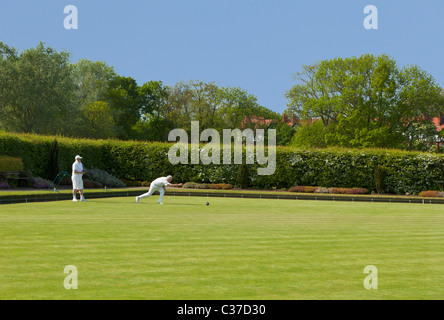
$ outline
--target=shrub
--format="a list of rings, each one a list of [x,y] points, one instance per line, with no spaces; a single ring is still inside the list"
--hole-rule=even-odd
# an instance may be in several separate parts
[[[367,189],[363,188],[346,188],[345,193],[346,194],[366,194],[370,192]]]
[[[71,177],[65,177],[65,179],[64,177],[60,183],[60,185],[68,186],[72,186],[72,182]]]
[[[274,174],[261,176],[257,174],[257,169],[262,165],[254,164],[246,166],[221,164],[217,165],[192,164],[188,154],[188,165],[174,165],[169,162],[168,153],[172,143],[152,143],[132,141],[76,139],[57,137],[59,170],[70,171],[74,155],[81,154],[84,158],[84,163],[87,168],[99,168],[116,177],[134,181],[150,181],[167,173],[173,173],[176,181],[193,181],[199,183],[221,183],[241,185],[238,180],[245,175],[241,171],[248,167],[248,184],[257,188],[270,189],[274,186],[278,189],[294,186],[334,186],[338,188],[364,188],[372,192],[382,192],[390,194],[416,194],[423,190],[440,190],[444,184],[444,155],[385,149],[349,149],[337,148],[300,150],[295,148],[277,146],[276,151],[276,170]],[[0,154],[23,159],[24,169],[29,169],[33,176],[53,179],[47,176],[48,166],[54,136],[46,136],[0,132]],[[234,157],[234,152],[232,152],[232,164]],[[97,181],[105,185],[102,181]]]
[[[211,187],[207,184],[204,184],[192,182],[188,182],[183,185],[183,188],[200,189],[208,189]]]
[[[56,177],[59,172],[58,167],[58,144],[57,139],[54,139],[50,146],[50,155],[48,163],[47,172],[47,176],[53,179]]]
[[[295,187],[291,187],[286,191],[293,192],[303,192],[303,187],[299,186],[293,186]]]
[[[100,183],[95,181],[89,180],[85,179],[87,180],[83,180],[83,183],[85,188],[101,188],[104,186]]]
[[[6,156],[0,156],[0,172],[5,171],[22,172],[23,170],[23,162],[21,158],[12,157]]]
[[[438,191],[423,191],[419,193],[419,196],[422,197],[437,197],[439,196]]]
[[[150,181],[142,181],[141,184],[141,186],[148,187],[152,184],[151,183]]]
[[[87,180],[92,180],[101,184],[102,185],[110,188],[115,187],[124,187],[127,185],[126,184],[117,178],[105,171],[100,169],[94,168],[90,169],[89,168],[84,176]]]
[[[333,192],[332,188],[319,187],[319,189],[318,187],[315,191],[315,193],[328,194],[334,193]]]
[[[125,183],[126,186],[136,187],[138,186],[142,186],[142,182],[140,181],[135,180],[119,179],[124,183]]]
[[[183,188],[196,188],[197,183],[193,182],[187,182],[183,184]]]
[[[233,188],[233,185],[229,184],[224,184],[220,183],[222,184],[211,184],[209,185],[210,189],[223,190],[228,190]]]
[[[335,194],[346,194],[347,190],[347,188],[332,188],[332,193]]]
[[[288,192],[310,193],[314,193],[318,188],[317,187],[309,186],[296,186],[289,188]]]
[[[10,188],[9,184],[6,182],[0,180],[0,189],[6,189]]]
[[[35,178],[34,179],[33,184],[33,188],[38,189],[48,189],[50,186],[52,182],[52,181],[47,180],[39,177]]]
[[[103,188],[103,186],[101,183],[91,180],[87,179],[83,179],[83,183],[85,188]],[[72,186],[72,182],[71,177],[65,177],[60,183],[60,185],[68,186]]]
[[[376,191],[378,194],[382,193],[384,188],[383,184],[384,176],[384,168],[377,166],[375,169],[374,176]]]
[[[237,183],[242,189],[246,189],[249,186],[250,182],[250,178],[249,167],[244,163],[240,165],[239,166],[237,176]]]
[[[369,192],[369,190],[365,188],[331,188],[333,194],[368,194]]]

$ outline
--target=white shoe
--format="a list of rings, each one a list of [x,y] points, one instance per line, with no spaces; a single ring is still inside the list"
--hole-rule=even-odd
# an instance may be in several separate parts
[[[139,198],[140,197],[136,196],[136,203],[139,203]]]
[[[84,198],[83,198],[79,201],[86,202],[89,201]]]
[[[163,202],[158,202],[158,204],[163,205]]]
[[[78,198],[73,198],[73,200],[71,201],[75,202],[80,201],[76,199]]]

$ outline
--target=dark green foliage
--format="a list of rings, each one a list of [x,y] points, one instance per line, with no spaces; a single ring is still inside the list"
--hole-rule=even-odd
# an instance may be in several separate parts
[[[23,170],[23,164],[22,159],[8,156],[0,156],[0,172],[5,171],[22,172]]]
[[[88,169],[84,177],[86,179],[100,184],[100,186],[113,187],[126,187],[125,183],[105,171],[100,169],[92,168],[93,169]]]
[[[376,189],[377,193],[383,193],[383,186],[384,170],[383,168],[378,166],[378,167],[375,168],[375,171],[374,176]]]
[[[55,140],[51,143],[50,150],[50,155],[48,165],[48,172],[47,176],[50,178],[54,179],[58,174],[59,173],[58,168],[58,143],[56,139],[53,139]]]
[[[250,182],[249,173],[249,169],[247,165],[243,163],[244,164],[239,165],[238,171],[237,182],[243,190],[244,189],[248,187],[249,187]]]
[[[70,172],[75,155],[81,154],[85,168],[99,168],[120,179],[143,181],[152,181],[158,177],[172,174],[174,183],[183,182],[191,182],[211,184],[221,183],[259,188],[289,188],[293,186],[321,186],[327,188],[364,188],[372,192],[381,192],[395,194],[418,193],[424,190],[434,190],[441,191],[444,185],[444,169],[442,165],[444,155],[383,149],[325,149],[301,150],[288,147],[276,147],[276,170],[273,175],[261,176],[257,174],[258,165],[223,165],[183,164],[173,165],[168,161],[168,152],[172,144],[164,143],[151,143],[109,140],[83,140],[58,137],[58,152],[59,170]],[[29,171],[31,175],[51,180],[54,178],[46,176],[51,149],[55,137],[22,134],[0,133],[0,154],[23,159],[24,169]]]

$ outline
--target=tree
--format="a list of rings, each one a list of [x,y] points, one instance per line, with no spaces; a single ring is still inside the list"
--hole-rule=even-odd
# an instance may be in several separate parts
[[[221,105],[219,112],[219,118],[220,116],[223,128],[240,128],[245,118],[251,120],[251,116],[265,116],[264,113],[265,109],[262,109],[260,105],[259,105],[255,96],[238,87],[225,87],[220,89]]]
[[[141,110],[142,115],[137,124],[133,127],[136,139],[152,140],[159,141],[167,141],[168,137],[168,132],[172,129],[170,121],[166,118],[165,106],[168,100],[168,94],[167,87],[165,87],[161,81],[150,81],[141,86],[138,90],[142,100],[141,105],[142,105]]]
[[[109,88],[110,81],[117,76],[112,66],[108,66],[105,62],[99,61],[93,61],[86,59],[81,59],[73,65],[73,73],[74,81],[78,89],[79,104],[82,108],[93,102],[104,100]]]
[[[132,128],[137,123],[141,116],[141,109],[144,102],[139,93],[139,88],[135,80],[130,77],[117,76],[109,82],[108,90],[105,96],[106,100],[110,105],[116,127],[117,136],[122,139],[128,139],[132,137]]]
[[[69,61],[70,54],[64,51],[59,52],[41,43],[35,48],[28,49],[19,54],[14,50],[0,42],[0,97],[0,108],[2,123],[8,130],[29,133],[41,133],[50,134],[61,133],[69,129],[71,117],[76,114],[72,104],[75,88],[72,76],[72,67]]]
[[[423,71],[417,66],[399,68],[393,59],[385,55],[376,56],[368,54],[358,57],[329,59],[310,66],[304,66],[302,72],[296,73],[295,78],[301,82],[287,92],[288,106],[287,113],[295,113],[304,120],[310,120],[315,119],[323,124],[323,128],[328,129],[325,133],[325,140],[328,145],[334,145],[350,147],[403,147],[407,140],[407,133],[412,123],[417,123],[438,115],[439,111],[443,109],[443,100],[440,94],[441,89],[435,82],[432,76]]]
[[[6,126],[3,118],[3,113],[6,108],[12,104],[13,104],[17,94],[14,94],[14,79],[17,78],[17,71],[15,70],[14,63],[18,58],[18,52],[13,48],[11,48],[4,43],[0,41],[0,115],[2,115],[0,118],[0,128],[4,128]]]
[[[443,141],[440,134],[437,130],[436,126],[432,122],[424,121],[425,122],[414,123],[409,126],[407,133],[407,142],[406,149],[411,150],[415,150],[429,152],[434,152],[438,151],[438,145]]]
[[[312,148],[324,148],[328,146],[326,139],[326,133],[328,133],[328,128],[323,125],[321,121],[316,121],[312,123],[307,123],[303,124],[298,127],[296,132],[293,136],[290,144],[297,147]]]
[[[191,89],[188,83],[178,82],[174,86],[170,86],[166,88],[167,92],[167,100],[165,104],[162,108],[164,117],[169,121],[174,128],[181,128],[189,131],[190,125],[193,118],[192,117],[191,109],[189,105],[189,101],[192,94]]]
[[[276,130],[276,145],[289,145],[291,142],[292,138],[296,131],[297,130],[284,122],[280,121],[281,122],[278,122],[276,126],[272,126],[269,128],[275,128]]]
[[[84,130],[81,130],[84,132],[84,136],[91,138],[102,139],[106,139],[111,138],[115,136],[114,127],[114,121],[111,110],[110,106],[106,102],[102,101],[97,101],[89,103],[83,110],[83,115],[85,126]]]

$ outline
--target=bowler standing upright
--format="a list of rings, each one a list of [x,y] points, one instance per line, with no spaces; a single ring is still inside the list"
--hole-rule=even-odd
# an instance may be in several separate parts
[[[75,158],[75,161],[72,166],[72,173],[73,195],[73,201],[78,201],[76,197],[77,192],[81,193],[80,194],[80,201],[88,201],[84,198],[83,191],[84,188],[83,183],[83,176],[86,172],[83,167],[82,160],[82,156],[81,158],[78,154]]]

